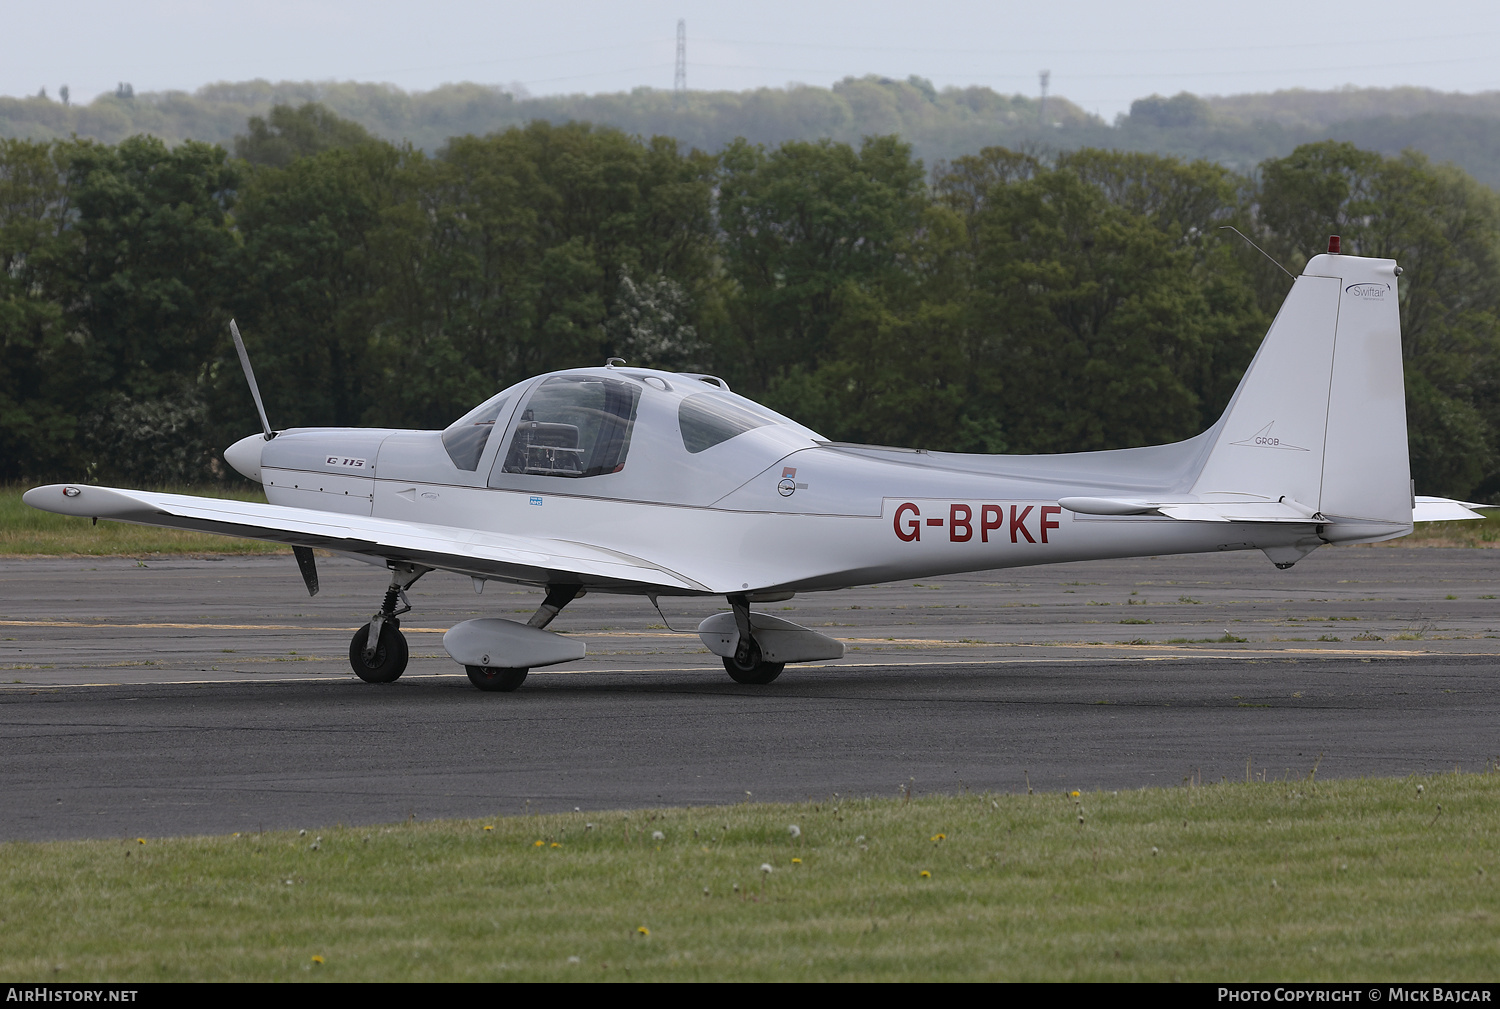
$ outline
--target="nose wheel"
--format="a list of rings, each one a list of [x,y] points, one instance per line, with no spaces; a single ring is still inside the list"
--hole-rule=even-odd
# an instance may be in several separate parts
[[[406,639],[399,629],[399,621],[394,618],[387,618],[381,625],[377,642],[372,655],[368,649],[370,625],[363,626],[353,636],[350,646],[350,661],[354,672],[363,680],[370,683],[392,683],[400,677],[408,664],[409,653]]]

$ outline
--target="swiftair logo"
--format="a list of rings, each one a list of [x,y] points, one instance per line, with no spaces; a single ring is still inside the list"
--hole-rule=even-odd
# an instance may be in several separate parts
[[[1376,301],[1383,300],[1391,289],[1391,285],[1387,283],[1358,283],[1346,287],[1346,292],[1356,298],[1368,301]]]

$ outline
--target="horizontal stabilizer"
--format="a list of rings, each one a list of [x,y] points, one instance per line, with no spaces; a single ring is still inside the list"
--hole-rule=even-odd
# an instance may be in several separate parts
[[[1415,499],[1413,510],[1413,522],[1461,521],[1486,518],[1475,509],[1495,509],[1499,506],[1460,501],[1438,497],[1418,495]]]
[[[1323,520],[1312,509],[1288,497],[1277,500],[1233,495],[1165,499],[1143,499],[1080,497],[1068,497],[1058,500],[1061,507],[1080,514],[1116,516],[1127,515],[1156,515],[1183,521],[1206,522],[1315,523]]]

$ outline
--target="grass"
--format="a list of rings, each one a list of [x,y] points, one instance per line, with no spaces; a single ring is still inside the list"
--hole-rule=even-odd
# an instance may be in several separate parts
[[[1113,793],[959,796],[556,815],[214,837],[0,845],[1,975],[27,980],[802,980],[1044,979],[1065,980],[1481,980],[1500,974],[1500,773],[1399,780],[1249,782]]]
[[[1224,634],[1218,637],[1211,637],[1193,638],[1181,637],[1171,638],[1166,641],[1167,644],[1190,644],[1207,643],[1211,644],[1230,643],[1244,643],[1248,641],[1246,637],[1234,635],[1226,630]],[[1130,642],[1131,644],[1140,643],[1153,644],[1158,642],[1150,642],[1142,640]],[[1287,639],[1291,640],[1304,640],[1302,639]]]
[[[21,498],[27,486],[0,486],[0,555],[17,556],[49,555],[134,556],[154,553],[177,554],[240,554],[289,553],[291,548],[256,541],[107,521],[94,524],[90,520],[45,512],[25,505]],[[163,488],[175,492],[259,502],[266,501],[260,487],[237,488]]]
[[[1373,545],[1383,547],[1420,546],[1467,547],[1500,547],[1500,511],[1486,511],[1484,520],[1473,520],[1450,522],[1424,523],[1417,525],[1413,534],[1400,539],[1387,541]]]

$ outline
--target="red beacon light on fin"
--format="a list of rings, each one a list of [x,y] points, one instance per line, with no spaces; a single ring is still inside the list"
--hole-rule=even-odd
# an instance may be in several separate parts
[[[1328,254],[1341,254],[1341,245],[1340,236],[1336,235],[1330,235],[1328,242]]]

